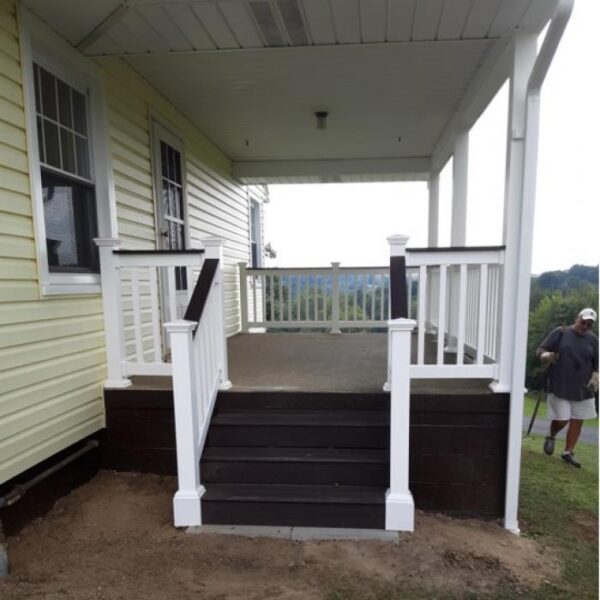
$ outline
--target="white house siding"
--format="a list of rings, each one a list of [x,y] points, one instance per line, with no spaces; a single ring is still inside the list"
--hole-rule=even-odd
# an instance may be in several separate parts
[[[193,247],[201,247],[201,239],[210,236],[225,239],[225,303],[227,331],[229,335],[238,332],[240,327],[238,274],[237,262],[249,260],[249,236],[248,189],[231,177],[231,161],[162,96],[123,62],[117,59],[100,59],[100,63],[106,70],[107,96],[119,235],[126,248],[156,248],[151,141],[151,118],[154,118],[183,140],[185,157],[190,239]]]
[[[19,41],[15,4],[10,0],[0,0],[0,483],[8,479],[104,426],[101,382],[105,377],[105,359],[101,300],[99,296],[57,297],[41,298],[37,268],[29,178]]]

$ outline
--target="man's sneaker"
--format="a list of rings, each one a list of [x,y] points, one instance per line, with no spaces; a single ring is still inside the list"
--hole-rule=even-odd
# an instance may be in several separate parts
[[[544,454],[551,455],[554,453],[555,447],[555,438],[548,435],[545,439],[543,447]]]
[[[567,463],[577,468],[581,468],[581,463],[578,462],[574,457],[574,453],[570,452],[564,452],[561,456],[562,459]]]

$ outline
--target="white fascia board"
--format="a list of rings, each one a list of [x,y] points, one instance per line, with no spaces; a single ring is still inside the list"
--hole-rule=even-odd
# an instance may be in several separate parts
[[[242,161],[233,163],[233,176],[246,183],[266,182],[274,178],[296,178],[300,180],[304,178],[319,178],[326,182],[342,177],[357,175],[370,176],[382,176],[397,175],[399,180],[412,181],[428,181],[431,163],[430,157],[412,157],[410,158],[351,159],[294,160],[254,161]]]
[[[458,132],[470,129],[493,99],[508,77],[510,72],[511,38],[504,38],[499,40],[490,48],[484,61],[471,81],[457,109],[448,122],[433,150],[431,164],[432,172],[439,173],[452,155],[454,147],[454,141]]]

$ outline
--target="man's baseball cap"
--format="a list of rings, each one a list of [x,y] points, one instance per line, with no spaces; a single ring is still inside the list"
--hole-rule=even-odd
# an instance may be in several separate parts
[[[596,311],[591,308],[585,308],[579,313],[578,317],[582,319],[583,320],[590,320],[595,321],[597,320],[597,316]]]

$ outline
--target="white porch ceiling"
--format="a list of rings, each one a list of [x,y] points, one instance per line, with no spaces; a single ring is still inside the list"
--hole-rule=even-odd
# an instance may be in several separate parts
[[[372,178],[395,179],[389,159],[421,159],[428,161],[486,57],[497,50],[516,29],[541,31],[552,14],[557,0],[131,0],[125,3],[118,0],[24,0],[24,4],[81,51],[90,56],[119,55],[174,104],[235,162],[252,164],[252,169],[237,169],[250,182],[286,179],[285,166],[302,160],[288,169],[291,180]],[[303,172],[303,166],[321,160],[335,171],[328,179],[318,174],[319,169]],[[314,111],[329,111],[327,129],[317,131]],[[398,179],[427,177],[421,171],[398,173]],[[381,169],[373,162],[383,158]]]

